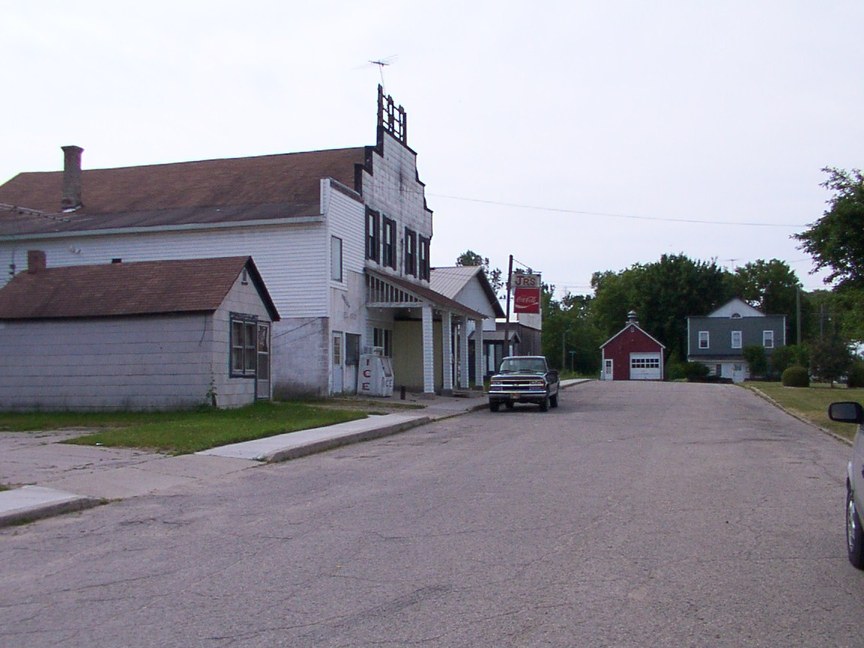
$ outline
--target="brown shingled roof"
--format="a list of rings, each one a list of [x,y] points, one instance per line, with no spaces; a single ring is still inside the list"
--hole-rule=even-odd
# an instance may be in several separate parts
[[[32,273],[25,271],[18,274],[0,290],[0,319],[42,319],[125,316],[215,311],[222,303],[243,269],[247,269],[251,280],[256,284],[273,321],[278,321],[279,315],[250,256],[220,258],[123,263],[50,268]]]
[[[252,157],[82,171],[82,209],[51,218],[0,210],[0,234],[18,234],[221,222],[320,215],[320,180],[329,177],[354,190],[356,165],[365,163],[365,147],[350,148]],[[0,204],[11,205],[56,215],[60,210],[63,182],[63,171],[21,173],[0,187]]]

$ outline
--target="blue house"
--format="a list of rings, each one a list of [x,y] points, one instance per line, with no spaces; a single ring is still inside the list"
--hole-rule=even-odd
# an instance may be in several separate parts
[[[742,382],[750,377],[750,370],[743,354],[744,347],[761,345],[769,358],[775,349],[786,345],[786,315],[767,315],[736,297],[706,316],[688,316],[687,323],[688,361],[704,363],[710,370],[710,375],[730,379],[734,382]]]

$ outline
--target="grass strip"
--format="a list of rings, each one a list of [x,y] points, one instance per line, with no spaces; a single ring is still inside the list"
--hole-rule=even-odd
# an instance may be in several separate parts
[[[221,410],[210,408],[170,412],[62,413],[0,413],[0,430],[26,431],[71,428],[99,429],[98,431],[66,440],[70,444],[115,447],[147,448],[170,454],[186,454],[219,446],[365,418],[366,412],[326,408],[299,402],[280,403],[261,401],[242,408]]]
[[[810,387],[805,388],[785,387],[780,382],[746,382],[746,387],[760,390],[778,403],[786,410],[821,427],[829,430],[844,438],[851,440],[854,436],[857,426],[853,424],[840,423],[832,421],[828,418],[827,412],[829,404],[836,401],[853,401],[864,402],[864,389],[848,389],[844,386],[836,386],[832,387],[826,383],[812,383]]]

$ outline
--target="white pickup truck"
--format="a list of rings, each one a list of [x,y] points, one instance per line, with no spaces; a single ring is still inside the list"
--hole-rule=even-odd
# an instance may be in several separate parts
[[[490,411],[497,412],[503,403],[510,410],[517,403],[532,403],[540,405],[540,411],[546,411],[551,407],[558,407],[559,375],[557,370],[549,369],[545,356],[511,356],[503,359],[498,373],[492,376],[488,395]]]

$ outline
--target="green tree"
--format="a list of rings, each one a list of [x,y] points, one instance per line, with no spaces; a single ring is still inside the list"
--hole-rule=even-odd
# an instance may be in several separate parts
[[[541,299],[543,318],[542,351],[552,365],[560,369],[573,370],[577,373],[585,375],[595,375],[599,372],[600,362],[600,354],[599,347],[604,339],[593,323],[591,312],[592,297],[567,293],[561,300],[554,299],[554,287],[544,284]]]
[[[747,345],[742,351],[744,357],[748,364],[751,377],[765,377],[768,370],[768,363],[766,354],[764,348],[759,345]]]
[[[732,297],[735,293],[730,274],[712,262],[695,261],[681,255],[663,255],[658,262],[643,265],[638,264],[618,273],[606,272],[594,274],[591,282],[596,294],[592,308],[597,328],[609,336],[624,328],[629,310],[635,310],[642,328],[666,346],[668,357],[686,358],[687,352],[686,330],[687,316],[706,314]]]
[[[481,266],[493,290],[498,298],[502,299],[504,296],[503,292],[506,287],[502,272],[499,268],[492,268],[488,257],[484,257],[477,253],[471,250],[467,250],[458,256],[455,262],[456,266],[468,267]]]
[[[813,257],[816,270],[830,269],[825,283],[837,281],[841,286],[864,288],[864,177],[859,169],[849,171],[827,167],[822,170],[830,177],[821,185],[834,193],[828,203],[829,207],[823,216],[801,233],[792,236],[801,242],[801,248]]]
[[[823,338],[814,341],[811,345],[811,372],[822,381],[830,382],[833,388],[833,382],[848,372],[853,362],[853,355],[848,346],[839,335],[828,335]]]
[[[796,318],[798,294],[801,285],[796,275],[785,262],[775,259],[769,261],[757,260],[736,269],[732,281],[736,294],[748,303],[766,314],[786,316],[787,326],[787,340],[793,341],[797,339],[797,322]]]

